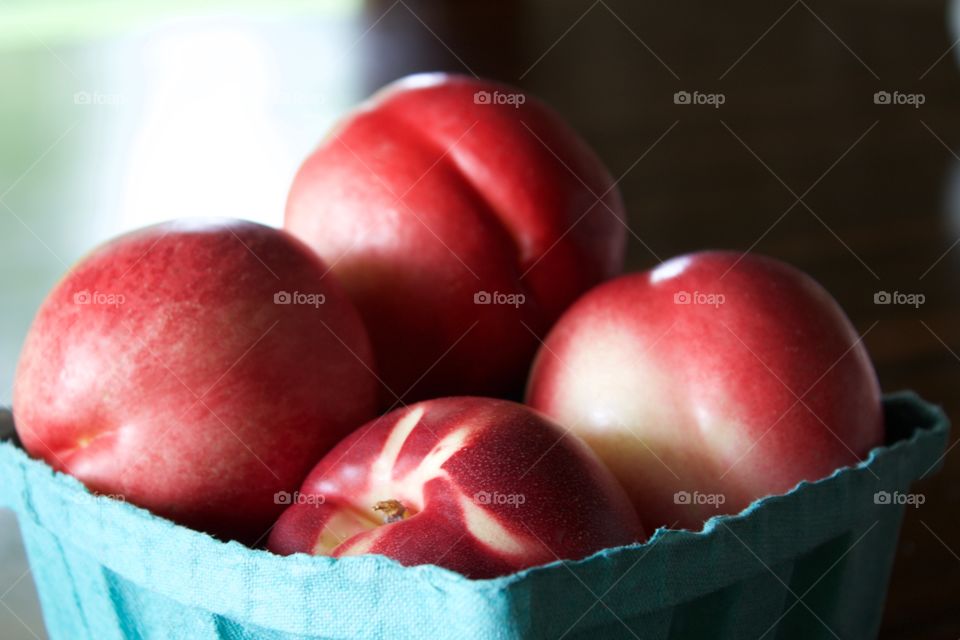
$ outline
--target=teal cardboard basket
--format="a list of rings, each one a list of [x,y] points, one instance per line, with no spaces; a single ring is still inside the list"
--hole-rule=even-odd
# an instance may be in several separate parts
[[[49,632],[52,638],[105,640],[125,638],[256,639],[356,638],[525,638],[758,639],[873,638],[877,633],[904,508],[911,508],[910,483],[936,470],[948,441],[949,423],[942,411],[907,392],[885,399],[888,442],[855,467],[840,469],[827,479],[799,485],[787,494],[758,500],[739,515],[712,518],[701,532],[659,530],[644,544],[605,550],[577,562],[557,562],[497,579],[474,581],[435,566],[404,567],[382,556],[335,559],[302,555],[283,557],[216,540],[118,500],[90,495],[80,483],[29,457],[17,446],[8,412],[0,426],[0,503],[16,510]]]

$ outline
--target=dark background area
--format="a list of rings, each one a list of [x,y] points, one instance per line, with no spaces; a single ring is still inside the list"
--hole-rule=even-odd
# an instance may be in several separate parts
[[[732,5],[710,2],[637,3],[608,0],[593,2],[370,3],[368,20],[380,20],[364,47],[367,85],[370,90],[414,70],[443,69],[499,78],[537,94],[565,115],[598,151],[620,183],[630,216],[629,269],[644,269],[676,254],[707,248],[750,250],[776,256],[812,274],[839,300],[866,341],[885,391],[909,388],[944,406],[950,417],[960,416],[960,303],[960,157],[960,80],[948,7],[939,2],[751,2]],[[881,638],[957,638],[960,634],[960,453],[949,451],[942,472],[917,484],[927,503],[908,510],[893,574]],[[926,302],[920,307],[874,304],[875,292],[923,293]],[[724,94],[722,106],[674,104],[676,91]],[[877,91],[923,95],[921,106],[875,104]]]
[[[323,92],[323,105],[333,114],[390,81],[416,71],[447,70],[496,78],[529,90],[556,108],[595,148],[619,181],[630,216],[629,269],[644,269],[679,253],[708,248],[750,250],[781,258],[812,274],[840,301],[866,342],[885,390],[913,389],[957,419],[960,411],[960,155],[960,51],[949,5],[927,0],[865,1],[687,2],[572,1],[498,2],[483,0],[437,3],[373,1],[351,13],[352,33],[341,40],[327,27],[332,19],[298,9],[280,19],[269,15],[261,29],[281,60],[297,59],[300,77],[315,78],[282,103],[309,112],[311,91]],[[21,124],[47,107],[36,99],[46,91],[31,84],[24,92],[0,97],[4,153],[0,153],[0,234],[4,251],[4,386],[8,386],[15,355],[36,306],[66,264],[125,225],[110,219],[92,231],[64,233],[44,209],[69,209],[82,227],[84,207],[103,206],[103,199],[78,197],[63,201],[51,184],[87,194],[75,166],[126,164],[124,152],[103,147],[99,117],[84,115],[82,141],[97,154],[79,162],[71,142],[38,165],[37,157],[70,122],[66,117],[33,139]],[[881,635],[887,639],[960,638],[960,451],[949,449],[941,472],[916,484],[926,503],[907,510]],[[0,62],[3,84],[40,76],[66,96],[100,81],[86,79],[144,35],[124,36],[120,30],[91,39],[9,46]],[[275,201],[281,203],[283,183],[329,123],[291,116],[284,135],[295,142],[283,148]],[[723,94],[720,107],[674,103],[676,91]],[[876,292],[923,293],[921,306],[875,304]],[[313,70],[339,64],[316,47],[334,42],[350,66],[310,76]],[[875,92],[920,96],[924,104],[876,104]],[[129,113],[139,107],[137,89],[125,88]],[[136,118],[127,117],[118,129],[132,137]],[[279,206],[266,217],[279,224]]]

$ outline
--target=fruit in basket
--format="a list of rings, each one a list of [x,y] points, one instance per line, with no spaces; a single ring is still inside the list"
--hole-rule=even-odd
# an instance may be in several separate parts
[[[283,555],[299,552],[340,557],[372,553],[387,555],[405,565],[436,564],[475,578],[488,578],[559,559],[578,559],[604,548],[628,544],[644,538],[639,521],[624,491],[584,443],[528,407],[508,401],[483,398],[457,397],[426,401],[393,411],[365,425],[342,442],[315,467],[298,493],[280,495],[277,500],[290,505],[272,531],[267,548]]]
[[[368,325],[385,385],[382,398],[388,407],[401,395],[408,401],[447,395],[504,395],[519,398],[538,340],[570,302],[591,286],[620,272],[625,248],[624,209],[616,184],[595,154],[557,114],[533,97],[505,85],[458,75],[428,74],[408,77],[385,88],[343,120],[302,165],[294,181],[287,202],[285,226],[319,252],[344,284]]]
[[[625,486],[648,529],[670,525],[697,530],[713,514],[738,512],[756,498],[787,491],[802,480],[814,481],[865,457],[884,437],[881,396],[876,374],[858,334],[835,300],[809,276],[776,260],[749,254],[702,252],[674,258],[647,272],[624,276],[588,292],[561,317],[538,354],[528,386],[527,402],[583,437]]]
[[[75,266],[48,296],[37,314],[24,345],[16,375],[14,397],[15,425],[26,449],[55,468],[74,475],[97,493],[115,494],[178,522],[225,537],[251,541],[265,533],[283,508],[272,500],[275,491],[295,489],[316,461],[342,437],[374,415],[377,388],[369,340],[357,312],[317,255],[288,233],[253,223],[227,220],[183,220],[140,229],[101,246]]]

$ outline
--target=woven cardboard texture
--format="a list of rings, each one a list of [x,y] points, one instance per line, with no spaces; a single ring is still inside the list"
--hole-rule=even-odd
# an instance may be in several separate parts
[[[888,441],[863,462],[817,482],[800,484],[788,494],[759,500],[739,515],[712,518],[701,532],[658,530],[648,543],[602,551],[582,561],[553,563],[494,580],[474,581],[433,566],[407,568],[379,555],[336,560],[302,555],[280,557],[186,529],[126,503],[91,496],[80,483],[27,456],[14,441],[8,413],[0,430],[0,504],[16,510],[50,636],[69,640],[139,638],[301,639],[306,638],[515,638],[528,637],[682,639],[773,638],[779,640],[825,638],[862,639],[876,636],[905,505],[887,504],[877,494],[907,493],[911,482],[936,471],[950,434],[945,414],[908,392],[886,397]]]

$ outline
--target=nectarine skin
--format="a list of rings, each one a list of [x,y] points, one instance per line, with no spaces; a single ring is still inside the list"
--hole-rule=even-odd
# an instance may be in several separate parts
[[[512,87],[470,77],[442,74],[409,76],[385,88],[341,122],[302,165],[291,187],[284,226],[317,250],[343,282],[368,326],[385,384],[383,403],[392,407],[398,395],[409,401],[448,395],[520,396],[538,341],[564,309],[586,289],[621,272],[625,246],[624,209],[617,187],[599,159],[562,119],[542,103]]]
[[[558,559],[578,559],[604,548],[628,544],[644,539],[641,525],[623,490],[584,443],[543,416],[518,403],[484,398],[457,397],[426,401],[394,411],[363,426],[329,453],[314,469],[271,533],[268,548],[283,555],[300,552],[339,557],[375,553],[390,556],[405,565],[436,564],[475,578],[489,578]]]
[[[704,252],[674,258],[647,272],[624,276],[593,289],[574,304],[560,319],[536,357],[526,401],[583,437],[626,487],[647,528],[672,525],[696,530],[713,514],[738,512],[756,498],[789,490],[801,480],[815,481],[865,457],[871,448],[883,444],[884,428],[879,384],[864,345],[836,301],[813,279],[784,263],[751,254]]]
[[[181,523],[228,538],[251,542],[265,533],[282,509],[273,499],[275,491],[295,489],[316,461],[343,436],[374,415],[376,392],[371,346],[357,312],[315,253],[284,231],[246,222],[226,220],[193,220],[167,223],[132,232],[101,246],[75,266],[48,296],[36,316],[25,343],[16,374],[14,397],[15,425],[26,449],[58,470],[73,474],[94,491],[115,495]],[[276,304],[275,295],[302,293],[288,304]]]

